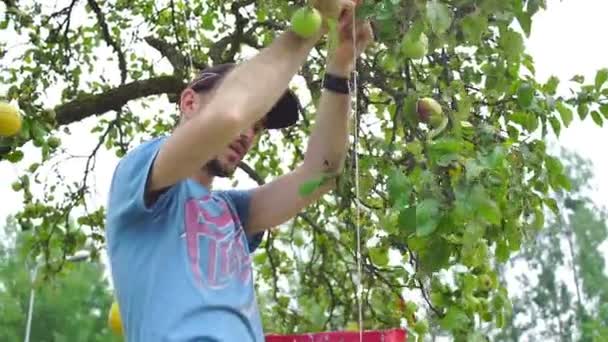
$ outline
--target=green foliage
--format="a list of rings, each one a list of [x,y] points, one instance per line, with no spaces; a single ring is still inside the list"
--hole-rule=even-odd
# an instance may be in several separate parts
[[[536,80],[533,60],[524,47],[535,14],[545,7],[545,0],[366,1],[357,14],[374,20],[378,41],[358,63],[360,135],[359,146],[363,211],[361,219],[365,328],[398,327],[403,320],[425,333],[424,322],[429,322],[429,333],[440,330],[459,339],[480,340],[479,320],[501,328],[512,312],[504,284],[492,281],[490,288],[477,280],[497,277],[490,260],[504,262],[545,227],[547,209],[558,210],[550,194],[572,188],[559,160],[549,155],[543,138],[552,133],[558,135],[571,124],[574,114],[600,125],[608,118],[608,88],[604,69],[591,81],[577,75],[570,80]],[[89,237],[99,248],[103,247],[103,206],[92,206],[89,174],[94,167],[94,156],[103,149],[120,157],[144,138],[169,133],[176,114],[158,110],[164,105],[172,106],[186,78],[190,59],[196,67],[246,58],[244,45],[257,50],[271,43],[303,1],[129,1],[104,1],[72,2],[63,9],[53,9],[36,2],[20,2],[18,8],[5,1],[6,15],[0,17],[1,44],[23,40],[23,48],[1,56],[0,83],[8,85],[5,97],[17,101],[25,116],[23,134],[1,144],[11,148],[1,158],[23,164],[23,144],[29,142],[41,152],[27,171],[20,175],[13,189],[24,196],[24,210],[16,215],[19,227],[32,233],[24,248],[36,256],[54,245],[69,254],[82,246]],[[266,239],[255,259],[263,319],[267,331],[290,332],[345,329],[357,321],[355,262],[356,243],[353,164],[348,160],[337,189]],[[301,161],[314,117],[314,106],[308,105],[306,119],[296,128],[275,136],[265,135],[246,161],[261,180],[268,181]],[[74,182],[57,176],[46,182],[42,174],[62,175],[56,166],[66,153],[60,141],[49,138],[85,129],[78,123],[84,119],[95,126],[88,133],[100,140],[87,159],[83,176]],[[415,118],[415,102],[421,97],[433,97],[441,104],[449,122],[441,132],[435,133]],[[318,99],[326,45],[321,41],[301,72],[313,100]],[[405,312],[392,302],[402,297],[404,287],[425,300],[417,309]],[[406,58],[403,45],[423,36],[429,41],[423,58]],[[136,85],[149,93],[125,92],[123,85]],[[301,189],[307,194],[321,183],[314,180]],[[47,102],[48,89],[60,98],[55,104]],[[567,96],[557,92],[558,87],[571,87]],[[71,217],[79,224],[77,229],[66,224]],[[42,188],[42,196],[32,190]],[[286,280],[290,287],[278,286]],[[142,110],[132,111],[136,103]]]
[[[514,303],[514,316],[509,320],[505,329],[496,335],[495,341],[532,340],[588,341],[602,341],[608,339],[608,318],[605,304],[608,300],[608,274],[606,274],[606,261],[600,250],[600,246],[608,239],[607,212],[595,204],[585,194],[591,187],[592,176],[590,163],[574,154],[564,153],[563,158],[568,177],[572,179],[573,190],[567,193],[561,192],[556,195],[556,203],[560,208],[560,212],[550,216],[545,227],[534,241],[524,245],[517,259],[517,268],[524,270],[517,282],[520,292],[513,295]]]
[[[39,272],[34,284],[35,296],[30,337],[31,341],[57,342],[62,341],[95,341],[100,342],[119,341],[107,328],[107,313],[112,300],[107,281],[103,277],[103,264],[83,262],[76,264],[69,264],[55,278],[47,279]],[[0,340],[8,342],[23,341],[26,325],[30,297],[31,281],[28,265],[32,268],[31,259],[25,259],[19,252],[29,233],[18,232],[14,220],[9,222],[0,232],[4,238],[4,243],[0,245],[0,328]]]

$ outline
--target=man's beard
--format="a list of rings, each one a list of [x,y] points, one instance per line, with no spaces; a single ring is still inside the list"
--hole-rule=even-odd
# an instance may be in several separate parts
[[[231,170],[223,166],[217,158],[215,158],[211,160],[205,165],[205,168],[209,173],[212,176],[223,178],[227,178],[233,175],[234,170]]]

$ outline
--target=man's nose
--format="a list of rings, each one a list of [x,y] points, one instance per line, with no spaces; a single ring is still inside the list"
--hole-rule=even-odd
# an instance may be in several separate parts
[[[254,136],[255,132],[253,128],[248,128],[241,133],[240,137],[241,139],[246,141],[248,145],[251,142]]]

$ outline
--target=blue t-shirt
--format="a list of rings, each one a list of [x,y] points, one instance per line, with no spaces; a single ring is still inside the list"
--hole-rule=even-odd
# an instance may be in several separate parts
[[[107,248],[116,295],[119,305],[127,342],[151,342],[264,341],[264,336],[253,284],[251,254],[261,241],[262,234],[247,238],[243,227],[247,224],[250,193],[244,190],[211,191],[193,180],[184,180],[169,188],[148,207],[144,203],[144,190],[151,167],[164,138],[156,138],[142,144],[126,155],[119,163],[114,173],[109,194],[106,219]]]

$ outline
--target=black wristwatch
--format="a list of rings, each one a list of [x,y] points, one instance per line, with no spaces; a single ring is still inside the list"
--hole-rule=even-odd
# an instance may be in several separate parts
[[[339,76],[328,73],[325,73],[323,81],[323,88],[339,93],[344,94],[349,94],[353,86],[350,78]]]

